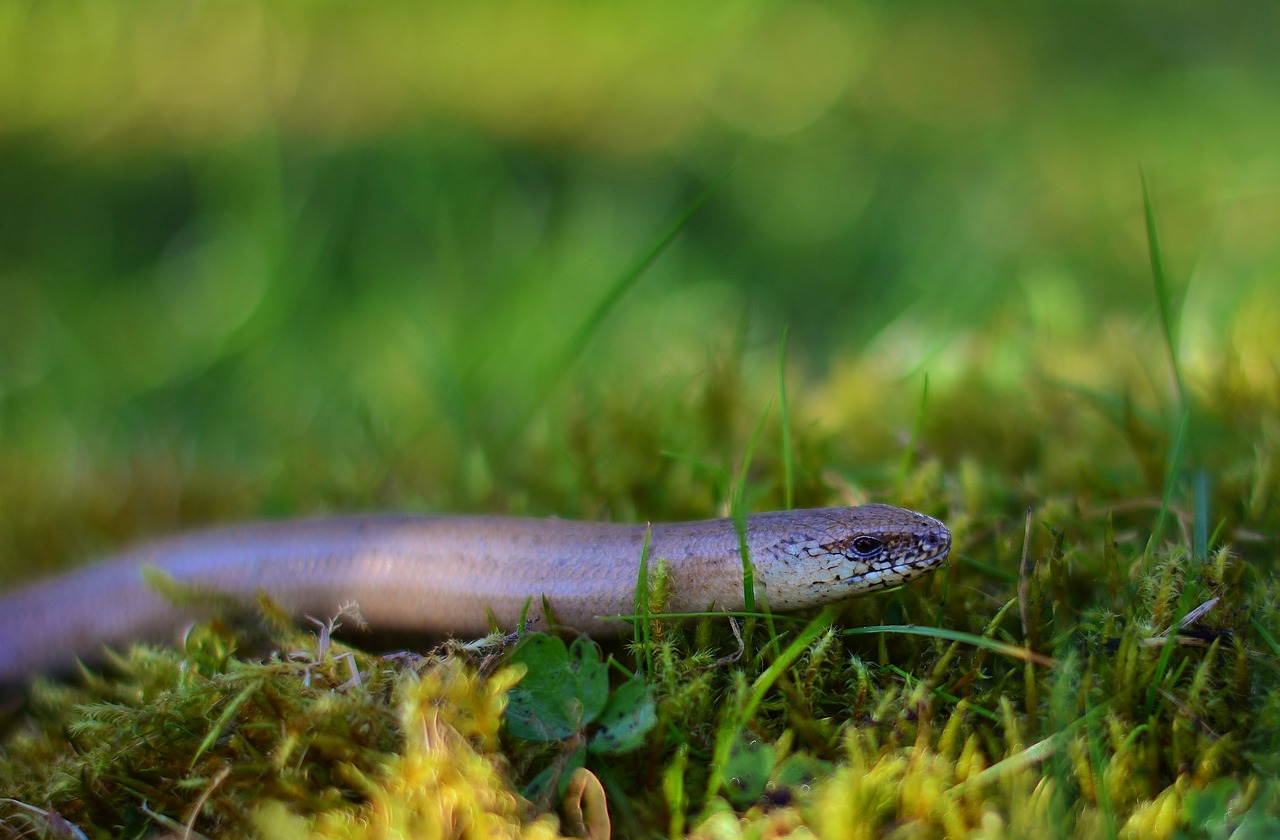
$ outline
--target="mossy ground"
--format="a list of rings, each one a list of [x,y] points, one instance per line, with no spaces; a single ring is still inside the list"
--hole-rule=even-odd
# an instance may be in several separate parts
[[[90,676],[36,683],[0,721],[0,835],[347,837],[535,836],[601,830],[605,813],[619,836],[1028,837],[1243,837],[1275,833],[1280,816],[1280,598],[1280,268],[1274,3],[1209,4],[587,3],[553,0],[448,5],[418,2],[14,3],[0,5],[0,574],[6,587],[159,534],[248,519],[376,510],[483,512],[634,521],[706,518],[734,510],[887,501],[943,518],[956,537],[950,564],[925,579],[823,615],[756,620],[737,639],[725,619],[653,625],[642,648],[615,647],[614,686],[639,670],[651,688],[656,723],[636,751],[589,758],[558,796],[523,795],[548,765],[570,767],[581,741],[525,742],[503,727],[504,702],[519,674],[502,646],[436,648],[421,638],[392,660],[326,642],[315,626],[203,624],[181,648],[136,648]]]
[[[777,619],[775,637],[758,621],[749,626],[741,656],[724,620],[653,626],[649,648],[613,651],[624,666],[647,674],[659,720],[640,750],[589,764],[617,831],[626,835],[760,836],[812,832],[820,836],[1227,836],[1232,826],[1280,827],[1276,758],[1280,708],[1275,577],[1278,471],[1276,379],[1252,383],[1229,370],[1187,387],[1187,419],[1177,442],[1173,407],[1085,396],[1050,385],[999,396],[971,379],[951,392],[929,389],[918,417],[881,417],[871,433],[905,429],[901,445],[871,462],[813,417],[812,405],[850,414],[835,425],[877,423],[855,394],[899,387],[861,373],[799,389],[790,398],[795,503],[810,505],[879,499],[923,509],[950,522],[956,543],[949,566],[909,587],[847,603],[829,628],[814,627],[783,669],[777,659],[804,625]],[[503,698],[519,672],[504,666],[502,648],[446,648],[389,660],[322,643],[316,630],[276,631],[276,657],[264,664],[238,658],[232,629],[214,623],[196,629],[185,650],[138,648],[86,683],[38,683],[9,723],[0,772],[6,797],[56,814],[92,836],[136,835],[189,825],[202,834],[332,837],[554,835],[554,802],[534,807],[519,792],[559,749],[503,735]],[[1071,434],[1027,447],[1012,428],[988,452],[956,451],[952,423],[1005,425],[1008,415],[1048,415]],[[746,471],[746,497],[754,509],[780,505],[784,492],[778,411],[771,411]],[[627,464],[654,431],[633,415],[635,425],[591,425],[589,448]],[[770,395],[744,385],[717,396],[705,385],[704,406],[727,396],[742,452]],[[706,499],[696,514],[714,514],[729,488],[687,474],[662,492],[671,499]],[[9,803],[7,825],[54,829]],[[167,480],[140,463],[130,473],[138,490]],[[586,441],[548,433],[546,446],[569,451]],[[684,504],[648,505],[656,517],[689,514]],[[910,625],[923,636],[896,629],[850,636],[850,628]],[[91,479],[69,496],[93,504],[96,491]],[[860,480],[842,466],[855,460],[874,479]],[[677,425],[713,438],[707,420]],[[927,627],[972,634],[955,642]],[[591,499],[585,480],[564,490]],[[608,471],[596,481],[626,480]]]

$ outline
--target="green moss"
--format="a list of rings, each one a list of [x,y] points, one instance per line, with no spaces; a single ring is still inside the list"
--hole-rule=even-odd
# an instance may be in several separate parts
[[[1211,836],[1208,828],[1275,819],[1274,755],[1277,712],[1277,593],[1262,535],[1277,525],[1273,508],[1257,508],[1256,496],[1268,493],[1269,407],[1215,416],[1249,443],[1222,469],[1236,498],[1221,509],[1234,512],[1203,556],[1195,552],[1182,489],[1172,495],[1167,539],[1147,544],[1161,507],[1140,470],[1108,493],[1084,497],[1044,475],[1027,518],[1014,507],[1027,493],[1003,473],[967,458],[953,464],[940,437],[921,441],[930,450],[903,478],[900,499],[945,516],[954,526],[956,546],[950,567],[915,585],[843,606],[836,628],[814,628],[796,648],[797,625],[779,620],[779,645],[767,644],[757,629],[742,652],[721,619],[686,625],[657,622],[634,662],[646,670],[658,720],[642,747],[596,766],[616,829],[635,835],[678,828],[702,836],[751,836],[806,831],[832,837],[934,835]],[[271,630],[264,650],[286,651],[260,663],[241,656],[248,639],[221,622],[196,627],[183,649],[138,647],[120,656],[102,675],[33,686],[23,711],[10,718],[0,769],[5,797],[55,813],[93,836],[139,836],[191,821],[205,835],[312,836],[552,836],[560,823],[518,793],[555,753],[500,732],[504,697],[520,671],[501,667],[502,650],[446,648],[423,658],[380,659],[287,627]],[[899,624],[972,635],[842,634],[841,627]],[[2,806],[11,825],[42,823],[13,804]],[[1107,451],[1106,440],[1077,443]]]

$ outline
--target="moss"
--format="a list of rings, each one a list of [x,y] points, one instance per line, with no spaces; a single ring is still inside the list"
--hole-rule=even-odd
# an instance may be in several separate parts
[[[661,623],[637,658],[658,701],[658,723],[643,747],[600,768],[601,792],[621,833],[640,834],[679,828],[701,837],[1033,836],[1037,835],[1173,837],[1195,828],[1189,815],[1211,810],[1224,825],[1273,816],[1272,759],[1278,691],[1274,642],[1277,596],[1261,543],[1219,544],[1203,557],[1177,537],[1149,546],[1139,522],[1155,518],[1159,506],[1047,493],[1025,518],[992,510],[993,499],[1018,497],[1012,485],[966,461],[954,467],[932,455],[905,474],[901,493],[954,523],[957,549],[950,568],[917,585],[843,607],[839,626],[815,631],[790,665],[763,678],[796,630],[779,620],[782,646],[765,643],[758,630],[742,652],[719,620],[684,626]],[[499,649],[441,648],[428,656],[381,659],[325,640],[325,635],[276,627],[267,648],[282,652],[260,663],[242,657],[240,631],[217,621],[194,629],[183,650],[142,646],[122,654],[109,670],[71,684],[43,682],[31,689],[23,715],[11,719],[0,765],[4,796],[53,812],[92,836],[139,836],[190,823],[205,835],[384,837],[556,836],[562,824],[520,794],[549,758],[545,747],[503,735],[500,723],[506,692],[519,677]],[[970,632],[969,642],[894,633],[846,637],[843,625],[914,623]],[[713,755],[728,737],[733,774],[716,790]],[[8,804],[9,825],[43,821]],[[1043,654],[1042,663],[1009,654],[1023,648]],[[1225,781],[1233,787],[1207,800],[1202,793]],[[1256,532],[1276,524],[1269,518],[1249,521]],[[1183,627],[1188,611],[1210,605]],[[1259,493],[1254,477],[1237,485]]]
[[[345,765],[343,773],[362,802],[359,808],[335,808],[302,816],[292,802],[278,799],[257,805],[250,822],[260,836],[280,838],[380,838],[384,837],[445,838],[525,838],[547,840],[560,836],[555,818],[532,816],[528,804],[512,789],[504,761],[495,753],[506,690],[520,678],[519,670],[509,668],[483,679],[455,656],[426,662],[419,675],[408,675],[398,682],[393,698],[402,745],[397,754],[388,757],[374,772],[362,772],[353,765]]]

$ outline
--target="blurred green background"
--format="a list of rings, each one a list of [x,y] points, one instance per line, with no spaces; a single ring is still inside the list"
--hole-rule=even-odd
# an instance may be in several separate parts
[[[1029,387],[1116,394],[1159,411],[1172,393],[1147,255],[1139,168],[1149,179],[1180,317],[1179,348],[1190,383],[1224,381],[1273,401],[1280,349],[1280,118],[1279,5],[1124,2],[1032,6],[998,3],[592,3],[549,0],[439,4],[412,2],[11,2],[0,5],[0,490],[6,561],[38,555],[57,561],[143,531],[237,516],[376,507],[491,509],[622,517],[702,514],[717,507],[717,470],[734,470],[776,388],[776,360],[785,327],[798,433],[820,443],[800,452],[800,502],[822,498],[832,475],[879,490],[878,467],[897,458],[929,375],[928,445],[956,464],[976,450],[1013,462],[1052,446],[1050,415],[1025,406]],[[711,198],[640,279],[604,310],[610,295],[708,189]],[[1075,452],[1102,472],[1140,467]]]

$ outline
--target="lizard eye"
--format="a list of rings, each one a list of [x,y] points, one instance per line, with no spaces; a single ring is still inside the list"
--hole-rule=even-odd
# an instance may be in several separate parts
[[[878,555],[883,551],[884,545],[882,541],[874,537],[864,535],[855,538],[852,542],[852,547],[855,554],[862,559],[869,559]]]

